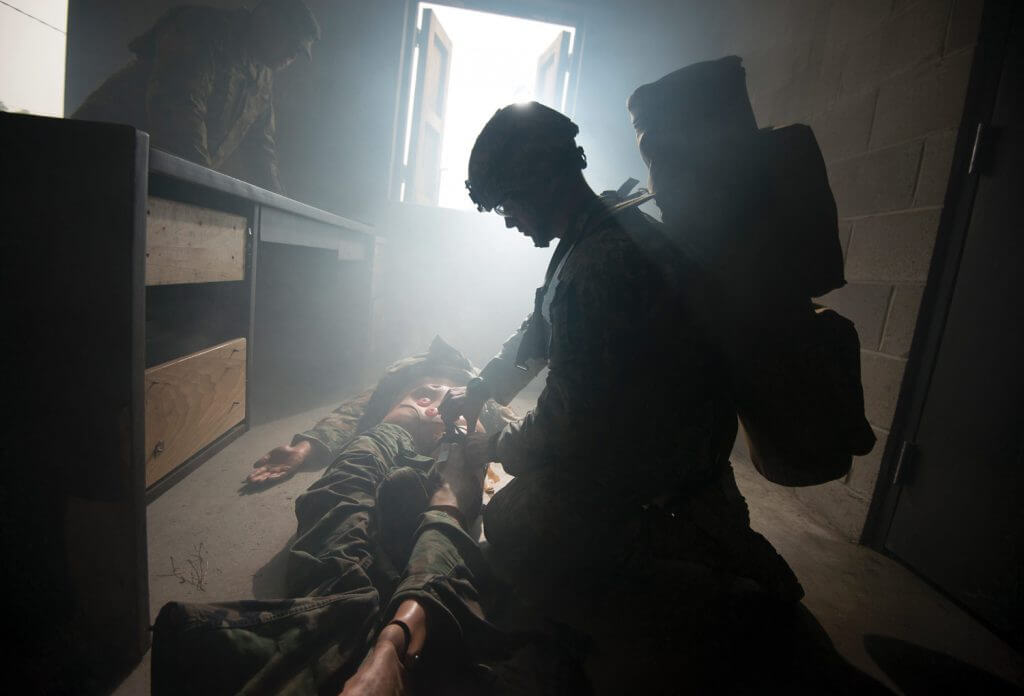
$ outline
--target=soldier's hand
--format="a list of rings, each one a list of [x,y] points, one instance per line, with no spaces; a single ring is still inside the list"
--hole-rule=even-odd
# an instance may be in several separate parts
[[[303,440],[294,445],[280,446],[272,450],[254,463],[254,471],[247,477],[246,482],[252,484],[261,484],[270,483],[284,478],[290,475],[305,462],[313,447],[309,441]]]
[[[438,410],[445,424],[449,425],[457,422],[460,416],[465,417],[468,426],[467,431],[471,433],[475,431],[477,422],[487,398],[486,390],[480,389],[468,389],[464,387],[457,387],[449,390],[438,406]]]

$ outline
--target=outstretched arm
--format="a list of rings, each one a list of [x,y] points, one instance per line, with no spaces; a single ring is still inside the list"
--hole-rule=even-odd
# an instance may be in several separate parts
[[[358,433],[358,424],[373,390],[369,389],[343,403],[322,419],[311,429],[295,435],[290,445],[276,447],[253,464],[254,471],[247,476],[246,483],[261,485],[284,479],[305,464],[316,466],[328,464],[336,458]]]

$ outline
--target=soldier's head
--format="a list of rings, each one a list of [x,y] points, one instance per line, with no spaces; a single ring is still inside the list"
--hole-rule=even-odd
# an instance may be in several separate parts
[[[273,69],[277,70],[285,68],[301,55],[311,58],[312,44],[320,38],[320,27],[313,14],[303,0],[262,0],[253,10],[252,18],[253,44],[260,60]]]
[[[453,373],[439,370],[437,375],[428,375],[417,379],[408,384],[404,393],[399,396],[394,404],[382,421],[402,426],[411,434],[419,451],[425,453],[431,452],[445,431],[445,425],[437,409],[449,390],[460,382]],[[477,422],[477,431],[485,432],[484,424]],[[466,423],[464,418],[460,417],[459,424],[465,427]]]
[[[565,204],[565,191],[583,182],[582,171],[587,165],[582,147],[576,146],[575,137],[579,129],[568,117],[536,102],[508,106],[498,110],[482,129],[471,152],[466,185],[471,198],[481,212],[493,210],[505,218],[506,227],[518,229],[540,247],[546,247],[559,232],[557,225]]]

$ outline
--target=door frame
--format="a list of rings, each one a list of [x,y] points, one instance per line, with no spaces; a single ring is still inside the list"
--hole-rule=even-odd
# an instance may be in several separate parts
[[[1011,24],[1017,4],[1015,0],[986,0],[970,74],[962,119],[959,126],[950,175],[923,297],[890,433],[882,458],[879,474],[860,541],[883,554],[901,560],[885,547],[899,499],[902,486],[895,480],[906,473],[905,468],[913,465],[913,452],[946,324],[981,173],[984,169],[986,140],[998,92]]]
[[[413,56],[418,36],[417,23],[422,2],[459,8],[574,27],[573,49],[569,61],[569,81],[565,114],[573,119],[577,99],[582,61],[587,13],[583,6],[569,2],[536,0],[405,0],[404,25],[401,47],[400,66],[395,104],[397,105],[394,117],[388,192],[390,200],[400,202],[400,190],[404,175],[403,164],[406,135],[406,118],[416,87],[409,88],[412,81]]]

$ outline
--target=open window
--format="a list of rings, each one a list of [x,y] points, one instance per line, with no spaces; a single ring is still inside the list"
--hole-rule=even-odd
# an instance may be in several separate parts
[[[439,195],[442,146],[452,57],[452,44],[432,9],[424,9],[421,30],[422,39],[418,43],[420,54],[413,104],[405,187],[406,200],[422,204],[437,204]]]
[[[566,16],[552,16],[550,21],[479,11],[437,3],[416,3],[410,22],[411,42],[403,75],[391,192],[393,198],[404,202],[461,209],[473,208],[464,186],[469,155],[478,132],[497,109],[512,103],[536,100],[570,115],[579,63],[578,23]]]
[[[569,58],[571,35],[569,31],[563,31],[540,56],[537,62],[536,78],[534,100],[556,109],[563,110],[568,86]]]

